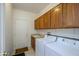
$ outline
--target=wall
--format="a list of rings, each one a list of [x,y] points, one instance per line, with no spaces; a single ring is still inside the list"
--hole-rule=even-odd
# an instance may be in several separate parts
[[[3,13],[3,44],[2,42],[3,46],[3,51],[4,51],[8,52],[8,55],[11,55],[13,52],[13,45],[12,32],[12,5],[8,3],[4,3],[6,4],[3,4],[4,9],[2,10],[4,10]]]
[[[41,30],[36,30],[38,33],[45,34],[48,32],[51,32],[51,34],[64,36],[71,37],[79,38],[79,28],[74,28],[76,29],[73,28],[71,29],[53,29]],[[55,3],[57,4],[51,4],[49,5],[36,16],[38,17],[40,16],[52,8],[58,5],[60,3]]]
[[[43,34],[47,34],[47,32],[49,32],[54,35],[64,36],[68,37],[79,38],[79,28],[74,28],[76,29],[71,28],[73,29],[53,29],[41,30],[37,30],[38,33]]]
[[[13,35],[14,45],[14,49],[26,47],[30,47],[31,41],[31,34],[35,33],[34,26],[34,20],[36,16],[36,14],[25,11],[17,9],[14,9],[13,16],[13,21],[14,19],[13,24],[14,24],[13,29]]]
[[[1,26],[2,20],[2,4],[0,2],[0,53],[1,53],[2,49],[2,44],[1,43],[2,39],[1,41],[2,37],[1,35],[3,34],[1,33],[2,31],[2,24]],[[1,54],[0,54],[0,55],[1,55]]]

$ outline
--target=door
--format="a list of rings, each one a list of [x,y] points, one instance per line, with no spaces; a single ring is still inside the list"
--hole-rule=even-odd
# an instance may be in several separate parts
[[[39,25],[40,21],[39,23],[39,18],[35,20],[35,29],[39,29]]]
[[[36,49],[35,44],[36,46],[35,41],[35,37],[31,36],[31,46],[35,52],[35,47]]]
[[[29,42],[27,42],[28,38],[28,31],[27,33],[28,29],[27,27],[28,27],[27,23],[28,25],[28,21],[24,20],[17,20],[15,21],[14,30],[14,41],[15,45],[14,43],[15,49],[20,48],[27,47],[27,43]]]
[[[52,9],[51,10],[51,28],[62,28],[62,4],[59,4],[59,5]]]
[[[50,11],[49,11],[43,15],[44,21],[44,29],[50,29]]]
[[[79,27],[79,11],[78,13],[79,9],[79,4],[77,3],[66,3],[64,4],[63,5],[63,27],[68,28],[70,28]]]
[[[40,18],[39,16],[39,27],[40,29],[44,29],[44,19],[43,14]]]

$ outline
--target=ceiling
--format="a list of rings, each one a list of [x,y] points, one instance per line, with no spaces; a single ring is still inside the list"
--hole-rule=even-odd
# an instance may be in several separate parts
[[[23,10],[34,13],[38,13],[44,9],[45,7],[49,5],[49,3],[13,3],[12,6],[13,4],[13,8],[15,8]]]

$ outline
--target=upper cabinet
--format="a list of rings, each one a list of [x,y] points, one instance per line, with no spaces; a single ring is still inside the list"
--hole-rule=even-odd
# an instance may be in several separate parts
[[[39,23],[40,21],[39,25],[39,29],[43,29],[44,27],[44,19],[42,15],[40,18],[39,16]]]
[[[51,10],[51,28],[62,28],[62,4],[59,4],[58,6],[52,9]]]
[[[79,11],[78,13],[79,9],[79,4],[75,3],[66,3],[68,4],[63,4],[63,17],[62,15],[63,19],[63,27],[66,28],[72,28],[79,27]]]
[[[43,15],[44,21],[44,29],[50,29],[50,11],[49,11]]]
[[[50,27],[50,11],[48,11],[48,12],[41,16],[37,19],[35,21],[35,29],[49,29]]]
[[[35,27],[36,28],[40,27],[38,28],[41,29],[50,29],[63,28],[79,28],[79,11],[78,13],[79,9],[79,3],[62,3],[64,4],[60,4],[53,8],[49,11],[45,13],[45,14],[40,17],[38,17],[40,18],[36,20],[35,23],[36,24]],[[38,20],[40,21],[37,21]]]
[[[39,19],[35,20],[35,24],[34,22],[35,26],[34,24],[35,28],[35,29],[39,29]]]
[[[44,22],[44,18],[45,17],[41,16],[39,18],[35,20],[35,29],[43,29],[45,27]]]

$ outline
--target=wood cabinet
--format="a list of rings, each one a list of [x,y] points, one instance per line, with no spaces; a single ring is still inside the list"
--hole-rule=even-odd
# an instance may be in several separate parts
[[[74,23],[75,21],[74,27],[79,28],[79,3],[76,3],[78,4],[74,4],[76,5],[75,10],[75,16]]]
[[[35,21],[35,29],[49,29],[50,27],[50,11],[48,11],[48,12],[41,16],[36,20]]]
[[[40,25],[40,19],[38,19],[40,18],[36,19],[34,25],[35,23],[34,27],[35,25],[35,29],[39,29],[40,28],[39,23]]]
[[[62,4],[59,4],[58,6],[52,9],[51,10],[51,28],[62,28]]]
[[[39,16],[39,23],[40,21],[39,25],[39,29],[43,29],[44,27],[44,19],[42,15],[40,18]]]
[[[79,9],[79,3],[64,3],[60,4],[53,8],[49,11],[45,13],[45,14],[40,17],[38,17],[40,18],[36,20],[40,20],[35,22],[37,24],[35,25],[37,29],[39,26],[39,29],[54,29],[59,28],[57,29],[62,28],[79,28],[79,11],[78,13]]]
[[[66,3],[68,4],[63,4],[63,27],[66,28],[72,28],[79,27],[79,11],[78,13],[79,9],[79,4],[77,3]]]
[[[31,46],[35,52],[35,39],[32,35],[31,37]]]
[[[35,29],[43,29],[45,27],[44,24],[44,18],[45,17],[41,16],[36,20],[35,21]]]
[[[44,29],[50,29],[50,11],[49,11],[43,15],[44,21]]]

